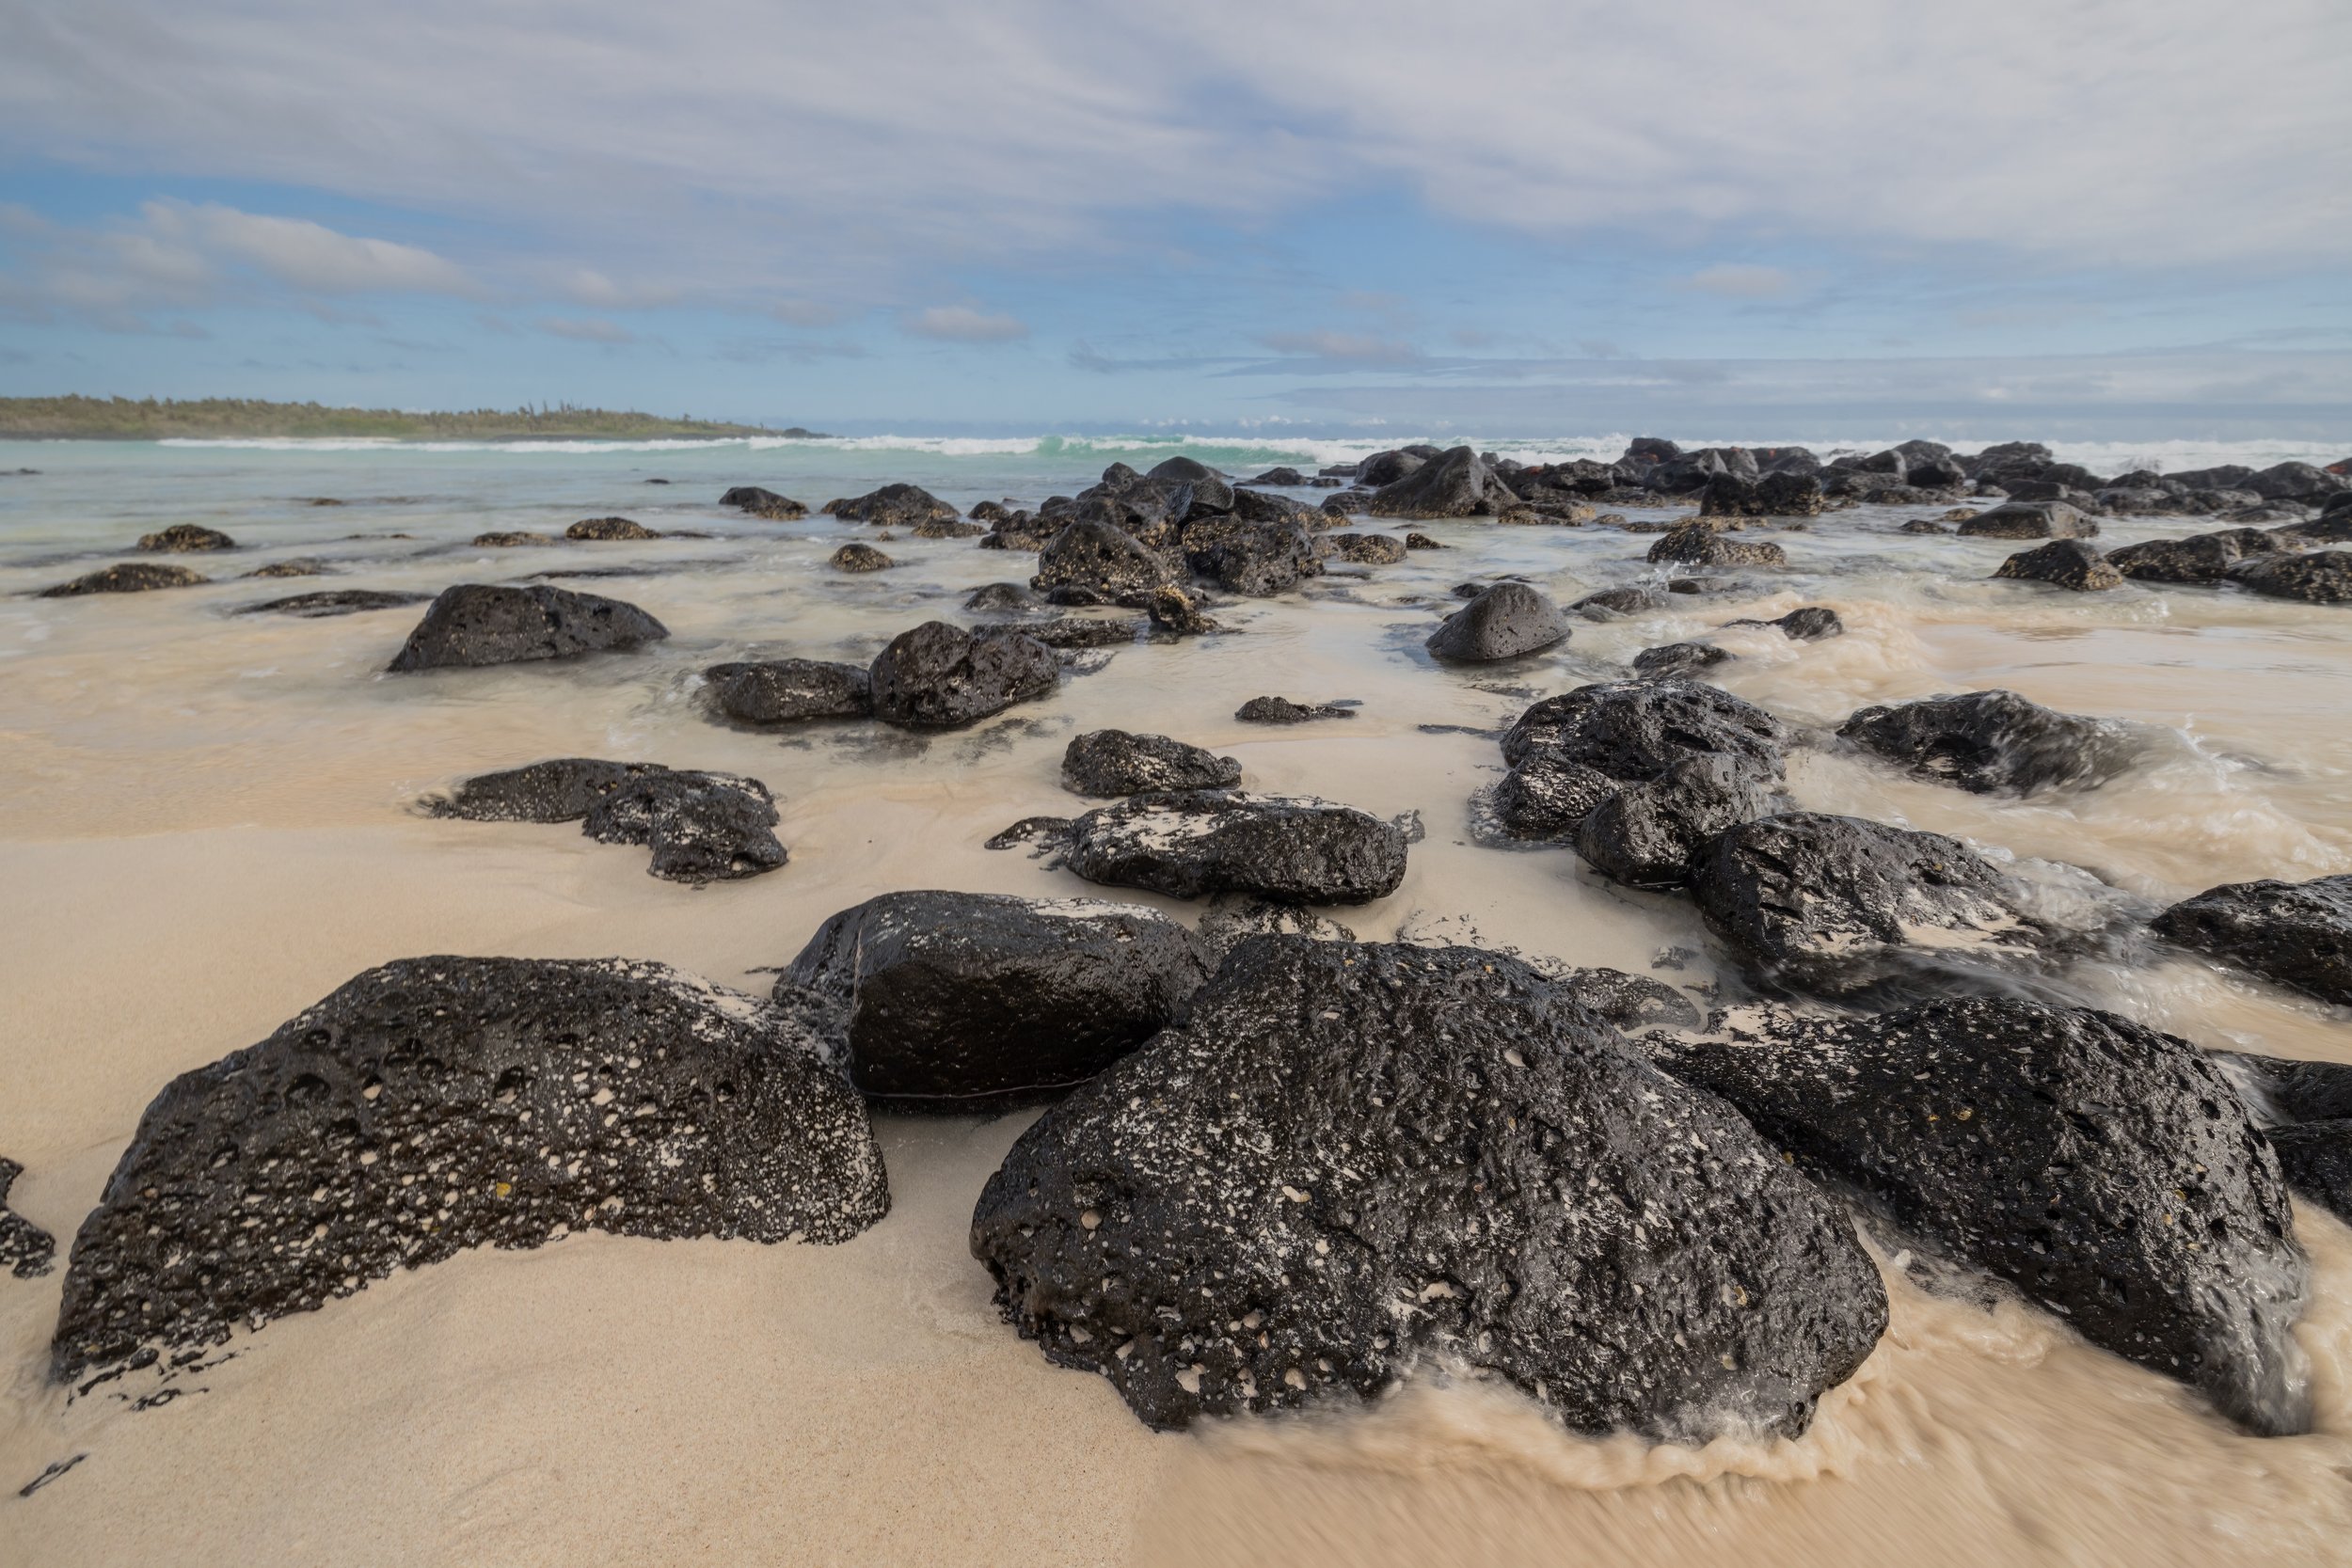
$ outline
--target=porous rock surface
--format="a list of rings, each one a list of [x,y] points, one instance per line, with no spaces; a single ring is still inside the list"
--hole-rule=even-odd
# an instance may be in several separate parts
[[[2307,1261],[2293,1237],[2280,1168],[2217,1065],[2196,1047],[2111,1014],[2010,999],[1969,997],[1863,1019],[1773,1021],[1767,1044],[1684,1043],[1660,1056],[1673,1073],[1731,1101],[1763,1134],[1808,1166],[1860,1190],[1907,1236],[2008,1281],[2096,1344],[2200,1389],[2233,1420],[2265,1434],[2309,1429],[2303,1359],[2287,1334],[2305,1297]]]
[[[779,819],[768,788],[758,780],[732,774],[672,769],[659,765],[562,757],[468,779],[448,796],[424,802],[434,816],[477,821],[581,822],[583,834],[601,843],[646,846],[651,849],[650,874],[667,879],[699,883],[755,876],[785,864],[788,855],[772,832]]]
[[[56,1245],[50,1234],[7,1206],[8,1195],[24,1167],[13,1161],[0,1156],[0,1265],[6,1265],[15,1277],[27,1278],[48,1274]]]
[[[2095,592],[2122,587],[2124,578],[2095,546],[2080,539],[2063,538],[2008,557],[1994,574],[1996,578],[2041,581],[2074,592]]]
[[[1064,786],[1083,796],[1110,798],[1159,791],[1225,788],[1239,784],[1243,773],[1239,762],[1162,735],[1139,734],[1112,729],[1086,733],[1073,737],[1065,752],[1061,769]]]
[[[579,520],[565,530],[564,536],[567,540],[593,542],[623,542],[660,539],[662,535],[631,519],[621,516],[605,516]]]
[[[2296,883],[2268,879],[2217,886],[2168,908],[2151,923],[2155,933],[2167,940],[2327,1002],[2352,1006],[2352,875],[2337,875]]]
[[[629,649],[670,636],[663,624],[635,606],[615,599],[541,585],[524,587],[468,584],[451,587],[438,594],[387,670],[395,673],[447,667],[470,667],[551,659],[591,652]]]
[[[2053,787],[2089,788],[2106,782],[2131,767],[2140,749],[2127,729],[2114,721],[2058,712],[2007,690],[1995,689],[1859,708],[1839,726],[1839,736],[1916,775],[1977,793],[2026,793]]]
[[[1654,779],[1617,787],[1579,820],[1574,843],[1581,859],[1612,879],[1634,887],[1672,888],[1686,881],[1700,847],[1724,830],[1782,809],[1788,803],[1770,775],[1752,764],[1718,752],[1681,758]]]
[[[481,1245],[529,1248],[582,1229],[654,1238],[846,1242],[886,1213],[889,1192],[865,1109],[803,1021],[777,1007],[654,963],[433,957],[400,960],[362,974],[256,1045],[177,1078],[155,1099],[74,1243],[51,1360],[59,1380],[150,1348],[200,1345],[362,1290],[369,1282]]]
[[[803,989],[826,998],[840,1013],[835,1034],[851,1084],[870,1098],[946,1110],[1061,1089],[1092,1076],[1176,1020],[1207,974],[1194,934],[1156,911],[1089,899],[1037,900],[996,895],[912,890],[888,894],[834,914],[815,933],[777,983],[778,1002]]]
[[[1489,662],[1535,652],[1568,639],[1571,630],[1564,614],[1550,599],[1530,584],[1508,580],[1493,584],[1447,618],[1426,641],[1425,646],[1436,658],[1455,662]]]
[[[2262,595],[2329,604],[2352,601],[2352,551],[2325,550],[2302,554],[2272,554],[2242,561],[2229,570],[2229,580]]]
[[[235,541],[224,532],[197,524],[180,523],[142,536],[137,542],[137,548],[146,552],[196,552],[231,549],[236,547]]]
[[[766,724],[825,717],[863,716],[872,712],[868,670],[857,665],[795,658],[782,660],[733,662],[712,666],[704,672],[717,704],[728,717],[746,723]]]
[[[1292,724],[1322,720],[1354,718],[1354,708],[1329,704],[1301,704],[1278,695],[1263,695],[1246,701],[1236,711],[1234,717],[1238,721],[1275,724]]]
[[[1077,876],[1101,884],[1139,888],[1186,899],[1235,892],[1280,903],[1351,904],[1367,902],[1396,891],[1406,867],[1406,839],[1401,828],[1353,808],[1311,798],[1184,791],[1134,796],[1063,824],[1049,819],[1026,836],[1036,837],[1049,826],[1060,833],[1063,863]]]
[[[1524,965],[1491,952],[1264,937],[1245,940],[1194,1002],[1190,1018],[1048,1111],[1014,1146],[975,1209],[971,1249],[995,1277],[1000,1310],[1056,1364],[1104,1374],[1148,1425],[1180,1429],[1203,1417],[1375,1398],[1431,1361],[1464,1362],[1508,1381],[1579,1432],[1630,1431],[1677,1441],[1804,1430],[1819,1395],[1854,1371],[1884,1327],[1883,1288],[1848,1224],[1718,1101],[1688,1090],[1620,1048],[1612,1029]]]
[[[868,672],[873,712],[887,723],[916,729],[950,728],[971,723],[1054,689],[1059,679],[1059,664],[1052,649],[1017,632],[970,632],[947,623],[933,621],[898,635],[873,661]]]
[[[358,589],[341,589],[305,593],[239,608],[234,613],[241,615],[270,613],[308,618],[325,618],[407,606],[428,601],[433,595],[418,593]]]
[[[40,597],[54,598],[106,594],[135,593],[207,583],[211,579],[190,568],[155,562],[130,562],[112,565],[41,591]]]

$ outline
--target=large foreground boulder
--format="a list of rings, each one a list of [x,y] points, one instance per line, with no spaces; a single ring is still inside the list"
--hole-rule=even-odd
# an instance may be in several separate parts
[[[1731,946],[1758,984],[1834,997],[1864,996],[1915,977],[1933,977],[1942,967],[1992,962],[2030,950],[2042,929],[2026,918],[2014,885],[2002,872],[1956,839],[1852,817],[1809,813],[1786,813],[1745,822],[1724,832],[1697,851],[1692,872],[1692,893],[1708,927]]]
[[[441,958],[405,959],[364,973],[258,1044],[175,1079],[154,1101],[75,1242],[53,1347],[52,1374],[62,1380],[140,1351],[217,1343],[232,1332],[355,1293],[370,1282],[479,1246],[532,1247],[580,1229],[648,1237],[839,1243],[867,1228],[889,1208],[882,1162],[863,1106],[804,1022],[785,1010],[652,962]]]
[[[1055,652],[1030,638],[1009,631],[972,633],[947,623],[933,621],[898,635],[874,660],[868,672],[874,715],[891,724],[918,729],[950,728],[971,723],[1054,689],[1060,675]]]
[[[1238,761],[1161,735],[1103,730],[1079,735],[1072,739],[1063,757],[1062,777],[1065,786],[1079,795],[1104,798],[1176,790],[1226,788],[1239,784],[1243,773]]]
[[[1851,1375],[1885,1324],[1883,1288],[1847,1223],[1717,1100],[1683,1087],[1621,1049],[1613,1030],[1525,966],[1491,952],[1264,936],[1243,941],[1193,1005],[1192,1017],[1049,1111],[1018,1140],[975,1209],[971,1250],[993,1273],[1003,1315],[1058,1365],[1104,1374],[1148,1425],[1180,1429],[1203,1417],[1373,1399],[1434,1361],[1460,1361],[1507,1380],[1576,1430],[1698,1443],[1720,1434],[1802,1432],[1820,1393]]]
[[[1779,1022],[1769,1045],[1684,1044],[1662,1058],[1675,1074],[1729,1099],[1770,1141],[1883,1207],[1904,1237],[2007,1280],[2095,1343],[2204,1392],[2224,1414],[2259,1433],[2305,1432],[2310,1420],[2302,1358],[2288,1333],[2304,1299],[2308,1263],[2295,1241],[2280,1167],[2217,1066],[2196,1047],[2111,1014],[2004,999],[1943,1000],[1877,1018]]]
[[[830,917],[810,940],[777,984],[779,1004],[798,987],[828,998],[840,1011],[839,1032],[850,1082],[870,1098],[945,1110],[1063,1089],[1092,1076],[1176,1020],[1207,974],[1191,931],[1153,911],[1090,900],[1034,900],[1003,895],[926,891],[887,894]]]
[[[437,596],[387,670],[393,673],[552,659],[591,652],[634,648],[671,635],[661,623],[637,607],[615,599],[541,585],[525,587],[469,584],[448,588]]]
[[[864,716],[871,712],[869,674],[866,668],[849,664],[793,658],[781,660],[723,663],[704,671],[716,703],[728,717],[744,723],[767,724],[826,717]]]
[[[1489,587],[1447,618],[1426,641],[1425,646],[1435,657],[1452,662],[1490,662],[1535,652],[1568,639],[1572,632],[1565,617],[1549,598],[1528,583],[1505,580]]]
[[[2265,879],[2217,886],[2166,909],[2152,924],[2155,933],[2169,941],[2328,1002],[2352,1006],[2352,876],[2338,875],[2297,883]]]
[[[1265,797],[1213,792],[1172,792],[1136,796],[1061,824],[1063,863],[1076,875],[1099,884],[1139,888],[1186,899],[1234,892],[1282,903],[1356,904],[1388,895],[1401,884],[1406,865],[1406,838],[1401,828],[1355,809],[1311,798]]]
[[[2129,768],[2142,749],[2127,728],[2118,722],[2051,710],[2008,690],[1996,689],[1860,708],[1844,721],[1837,734],[1866,751],[1919,776],[1977,793],[2026,793],[2055,787],[2090,788]]]
[[[554,759],[468,779],[447,797],[427,800],[424,809],[438,816],[478,821],[581,822],[584,835],[602,843],[644,846],[652,850],[649,872],[658,878],[693,883],[745,879],[786,864],[787,853],[772,831],[780,820],[766,784],[749,777],[585,758]]]

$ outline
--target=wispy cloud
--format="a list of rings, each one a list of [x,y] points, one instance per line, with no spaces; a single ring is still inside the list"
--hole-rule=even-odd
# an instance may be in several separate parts
[[[1422,358],[1421,351],[1409,343],[1370,335],[1324,330],[1269,332],[1260,336],[1259,341],[1278,354],[1385,364]]]
[[[1009,314],[985,311],[966,306],[935,306],[916,311],[903,319],[903,329],[914,336],[938,341],[966,343],[990,343],[1009,341],[1028,337],[1030,329],[1024,322]]]
[[[1763,300],[1786,297],[1796,290],[1796,280],[1790,273],[1766,264],[1719,263],[1701,270],[1683,279],[1683,286],[1692,291],[1736,300]]]

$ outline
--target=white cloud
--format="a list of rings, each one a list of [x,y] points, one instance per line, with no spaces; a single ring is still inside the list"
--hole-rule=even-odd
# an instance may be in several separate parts
[[[1751,264],[1720,263],[1701,270],[1684,280],[1685,288],[1731,299],[1758,300],[1784,297],[1793,291],[1795,281],[1791,275],[1776,267]]]
[[[544,318],[532,324],[539,330],[552,336],[575,341],[615,345],[637,341],[634,333],[613,322],[599,318]]]
[[[469,294],[479,290],[459,267],[427,249],[385,240],[348,235],[309,220],[250,214],[219,204],[194,205],[174,201],[150,201],[141,210],[147,232],[159,246],[176,246],[215,263],[246,264],[288,286],[310,293],[406,293]]]
[[[909,334],[940,341],[970,343],[999,342],[1025,338],[1030,331],[1026,325],[1009,314],[986,312],[963,305],[928,308],[907,317],[902,325]]]

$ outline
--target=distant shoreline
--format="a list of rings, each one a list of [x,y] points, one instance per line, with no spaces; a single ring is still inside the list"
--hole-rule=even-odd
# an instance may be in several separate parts
[[[799,427],[776,428],[598,409],[570,407],[421,412],[230,399],[141,400],[69,397],[0,399],[0,440],[78,440],[373,438],[397,440],[483,439],[515,441],[669,437],[818,439],[822,434]]]

